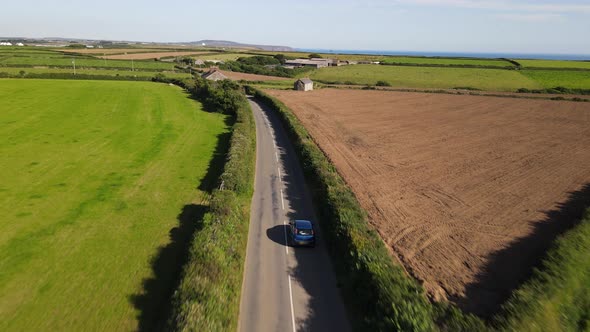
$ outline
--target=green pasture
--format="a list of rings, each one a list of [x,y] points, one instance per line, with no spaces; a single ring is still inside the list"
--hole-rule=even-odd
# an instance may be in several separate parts
[[[546,68],[569,69],[586,69],[590,70],[590,61],[576,61],[554,60],[526,60],[516,59],[517,62],[521,64],[523,68],[531,67],[538,68]]]
[[[396,64],[419,65],[432,65],[455,66],[474,66],[497,67],[501,68],[508,67],[514,67],[514,65],[506,60],[494,59],[459,58],[448,58],[426,57],[385,57],[381,62],[388,64]]]
[[[388,82],[392,87],[409,88],[441,88],[439,89],[462,87],[469,87],[483,90],[500,91],[514,91],[519,88],[537,89],[543,87],[532,79],[521,74],[517,71],[497,69],[465,68],[451,68],[429,67],[370,65],[352,65],[348,66],[321,68],[311,73],[311,78],[327,83],[374,85],[379,81]]]
[[[60,57],[52,55],[44,55],[26,56],[8,56],[0,57],[0,66],[7,66],[24,65],[26,66],[73,67],[73,60],[77,68],[89,67],[112,68],[144,69],[157,70],[171,70],[175,67],[173,63],[160,62],[151,60],[123,60],[111,60],[86,57],[69,56],[63,55]]]
[[[75,73],[80,74],[94,75],[125,76],[153,77],[159,72],[149,71],[139,71],[107,69],[77,68]],[[41,74],[48,73],[73,74],[73,68],[42,68],[20,67],[0,67],[0,73],[4,72],[13,75],[20,75],[21,70],[25,72],[24,78],[28,74]],[[166,77],[175,78],[188,78],[190,77],[189,73],[169,71],[161,71]],[[76,78],[73,75],[72,78]]]
[[[225,115],[203,111],[202,106],[177,86],[147,82],[0,79],[0,150],[2,169],[0,190],[0,331],[111,331],[150,330],[166,310],[167,297],[173,288],[182,251],[208,200],[206,189],[213,184],[211,174],[220,166],[209,167],[223,136],[228,132]]]
[[[563,87],[575,89],[590,89],[590,71],[552,70],[521,70],[520,72],[525,76],[536,81],[544,88],[548,88]]]

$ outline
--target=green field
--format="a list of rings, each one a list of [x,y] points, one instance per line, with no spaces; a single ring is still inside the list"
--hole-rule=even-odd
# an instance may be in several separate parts
[[[552,68],[569,69],[567,68],[574,69],[586,69],[590,70],[590,61],[576,61],[554,60],[526,60],[516,59],[517,62],[521,64],[523,68],[531,67],[542,68]]]
[[[524,75],[538,82],[542,87],[547,88],[563,87],[577,89],[590,89],[590,71],[552,70],[521,70],[520,72]]]
[[[203,60],[204,61],[214,60],[229,61],[234,61],[241,57],[249,57],[254,56],[250,54],[230,53],[216,53],[218,54],[198,55],[193,56],[194,58]]]
[[[100,75],[121,76],[154,77],[158,72],[148,71],[138,71],[105,69],[81,69],[77,68],[76,71],[77,74]],[[13,75],[19,75],[21,71],[25,71],[25,78],[27,74],[41,74],[50,73],[69,74],[73,74],[73,68],[42,68],[20,67],[0,67],[0,73],[4,72]],[[189,73],[166,71],[161,71],[161,73],[170,78],[188,78],[190,77]],[[72,78],[76,78],[73,75]]]
[[[390,64],[396,64],[398,63],[412,65],[432,65],[455,66],[474,66],[497,67],[501,68],[506,67],[514,67],[513,63],[503,60],[492,59],[450,58],[419,57],[387,57],[382,60],[383,63]]]
[[[106,60],[86,57],[66,56],[65,55],[59,56],[52,54],[47,54],[43,53],[39,55],[35,53],[33,56],[4,56],[0,57],[0,66],[18,66],[16,65],[36,66],[73,67],[72,61],[75,61],[76,68],[91,67],[114,68],[128,68],[156,70],[174,70],[174,63],[161,62],[150,60],[136,60],[132,62],[131,60]]]
[[[212,184],[211,175],[219,166],[208,167],[218,148],[220,135],[226,136],[228,129],[225,115],[206,112],[179,87],[147,82],[48,80],[6,80],[0,80],[0,153],[2,157],[2,179],[0,186],[0,331],[100,331],[150,329],[165,309],[168,292],[173,286],[182,246],[187,242],[185,234],[197,226],[193,223],[208,203],[207,187]]]
[[[394,87],[411,88],[442,88],[469,87],[483,90],[502,91],[514,91],[519,88],[537,89],[542,87],[539,83],[521,74],[517,71],[496,69],[462,68],[447,68],[425,67],[370,65],[353,65],[349,66],[322,68],[313,72],[310,77],[325,82],[338,82],[344,84],[350,84],[374,85],[379,81],[386,81]]]

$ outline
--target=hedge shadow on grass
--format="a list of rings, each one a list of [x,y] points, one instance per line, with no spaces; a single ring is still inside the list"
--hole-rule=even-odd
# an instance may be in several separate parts
[[[549,248],[553,246],[559,236],[576,226],[582,218],[585,210],[590,204],[590,184],[586,184],[579,190],[570,192],[566,201],[558,204],[556,209],[544,212],[545,216],[542,220],[530,221],[533,231],[530,235],[514,241],[506,248],[490,255],[486,267],[477,275],[477,280],[466,287],[466,298],[452,299],[465,311],[476,314],[481,317],[489,318],[494,314],[498,313],[500,307],[510,297],[514,290],[530,279],[533,269],[539,267]]]
[[[170,242],[165,246],[159,248],[157,254],[151,259],[151,265],[153,277],[143,280],[143,288],[140,293],[131,295],[129,299],[139,312],[138,317],[139,322],[138,331],[164,330],[167,319],[171,310],[171,298],[174,291],[178,286],[182,269],[187,261],[191,242],[195,234],[203,228],[203,218],[210,206],[198,204],[186,204],[177,216],[178,225],[169,231]],[[206,173],[199,182],[198,189],[211,194],[219,184],[219,178],[223,171],[225,160],[230,143],[231,132],[227,132],[217,135],[217,142],[213,156],[209,163]],[[229,128],[233,125],[234,119],[228,115],[224,121]]]

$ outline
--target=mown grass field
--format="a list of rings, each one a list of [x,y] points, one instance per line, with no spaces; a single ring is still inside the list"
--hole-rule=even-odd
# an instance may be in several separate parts
[[[80,69],[76,68],[76,74],[100,75],[119,76],[153,77],[159,72],[147,71],[135,71],[127,70],[105,69],[94,69],[92,68],[88,69],[84,68]],[[20,75],[21,70],[25,72],[25,78],[27,74],[43,74],[48,73],[69,74],[73,74],[73,68],[43,68],[21,67],[0,67],[0,73],[4,72],[13,75]],[[170,78],[190,78],[190,73],[169,71],[161,71],[161,73]],[[73,75],[72,78],[76,78]]]
[[[216,154],[220,137],[225,137],[228,130],[225,115],[203,111],[201,106],[178,87],[148,82],[49,80],[0,80],[0,150],[3,176],[0,185],[0,316],[0,331],[37,331],[44,330],[99,331],[151,329],[162,313],[179,265],[179,250],[189,241],[183,234],[190,233],[208,201],[207,186],[212,185],[210,163]]]
[[[480,66],[504,68],[507,67],[515,67],[512,63],[504,60],[492,59],[448,58],[420,57],[387,57],[382,60],[383,63],[390,64],[396,64],[429,65],[459,66]]]
[[[537,89],[543,87],[538,82],[521,74],[517,71],[497,69],[463,68],[412,67],[406,66],[359,65],[323,68],[317,70],[310,74],[311,78],[325,82],[338,82],[344,84],[351,84],[374,85],[379,81],[385,81],[395,87],[412,88],[441,88],[469,87],[483,90],[502,91],[513,91],[519,88]]]
[[[574,61],[552,60],[525,60],[517,59],[516,61],[521,64],[523,68],[531,67],[542,68],[556,68],[565,69],[569,68],[578,69],[590,69],[590,61]]]
[[[542,87],[547,88],[563,87],[577,89],[590,89],[590,71],[555,70],[521,70],[521,74],[539,83]]]
[[[174,70],[174,63],[161,62],[150,60],[136,60],[132,62],[131,60],[110,60],[90,58],[84,58],[72,56],[49,54],[41,53],[43,54],[32,53],[34,56],[6,56],[0,57],[0,66],[16,66],[20,65],[31,66],[45,66],[68,67],[73,67],[72,61],[75,61],[76,68],[90,67],[113,68],[143,69],[158,70]]]

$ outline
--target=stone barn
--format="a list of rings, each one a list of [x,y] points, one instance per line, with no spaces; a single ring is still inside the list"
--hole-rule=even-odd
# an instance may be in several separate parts
[[[313,89],[313,82],[311,79],[307,78],[304,78],[297,80],[294,85],[294,89],[300,91],[312,91]]]

